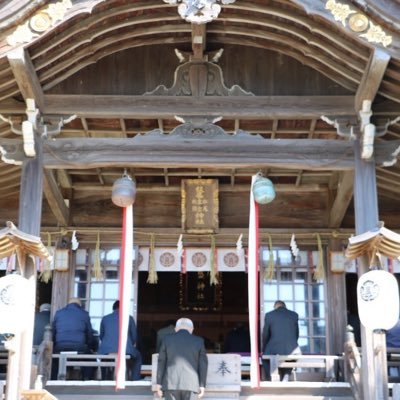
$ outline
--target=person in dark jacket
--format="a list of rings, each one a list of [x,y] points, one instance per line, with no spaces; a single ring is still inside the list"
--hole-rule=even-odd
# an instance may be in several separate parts
[[[57,311],[54,317],[52,326],[53,332],[54,353],[59,353],[63,351],[75,351],[84,354],[90,354],[92,351],[91,347],[95,341],[93,337],[93,330],[88,312],[82,309],[80,299],[78,298],[71,298],[67,306]],[[93,368],[89,367],[82,367],[82,376],[84,380],[92,379]],[[54,380],[54,369],[52,375]]]
[[[299,330],[297,313],[286,308],[286,304],[282,300],[277,300],[274,305],[274,310],[265,314],[265,318],[262,338],[263,350],[263,355],[280,355],[301,354],[300,348],[298,346]],[[292,369],[283,368],[279,369],[280,379],[286,381],[288,380]],[[271,380],[270,365],[269,361],[263,359],[263,365],[266,377],[267,380]]]
[[[39,308],[39,312],[35,314],[34,326],[33,341],[33,345],[35,346],[39,346],[43,340],[44,331],[46,326],[50,324],[50,315],[51,305],[47,303],[43,303]]]
[[[103,317],[100,326],[100,344],[98,350],[99,355],[100,354],[118,353],[119,333],[119,299],[113,303],[113,312]],[[141,380],[141,368],[142,360],[141,353],[136,349],[137,334],[136,325],[132,316],[130,316],[129,319],[128,332],[126,348],[126,354],[131,356],[131,360],[127,360],[127,370],[129,373],[128,379],[133,380]],[[103,379],[112,379],[110,371],[106,369],[102,369]]]
[[[187,318],[181,318],[176,323],[175,327],[176,333],[165,336],[161,344],[158,360],[156,381],[157,387],[157,394],[160,398],[164,395],[165,400],[193,400],[203,397],[205,391],[208,363],[206,352],[203,339],[192,334],[193,330],[193,322]]]
[[[230,331],[228,333],[225,339],[224,346],[224,353],[239,353],[241,354],[246,353],[250,353],[250,336],[249,331],[245,325],[241,321]]]

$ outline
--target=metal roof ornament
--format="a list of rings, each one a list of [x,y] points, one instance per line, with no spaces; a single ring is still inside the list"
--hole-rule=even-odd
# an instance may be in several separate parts
[[[178,12],[182,18],[189,22],[199,24],[203,24],[209,22],[218,17],[221,10],[221,5],[233,4],[237,0],[164,0],[165,3],[172,4],[179,4],[178,8]]]

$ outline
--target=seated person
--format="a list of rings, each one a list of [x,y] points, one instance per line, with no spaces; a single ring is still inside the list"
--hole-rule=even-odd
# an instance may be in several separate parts
[[[50,315],[51,305],[47,303],[45,303],[40,306],[39,311],[39,312],[35,314],[34,326],[33,341],[33,345],[35,346],[39,346],[43,340],[43,339],[45,328],[49,323],[50,325]]]
[[[65,351],[75,351],[79,353],[86,354],[92,353],[92,347],[94,342],[93,335],[93,331],[88,312],[83,309],[79,298],[71,298],[67,306],[57,311],[54,317],[52,326],[53,330],[53,341],[54,345],[53,352],[58,353]],[[92,379],[94,371],[94,367],[82,367],[82,379],[87,380]],[[53,359],[52,379],[57,379],[58,363],[58,359]]]
[[[119,299],[113,303],[113,312],[103,317],[100,326],[100,344],[98,350],[98,354],[103,354],[118,353],[119,329]],[[135,346],[137,338],[136,325],[131,315],[129,316],[128,335],[127,339],[126,354],[132,357],[127,361],[128,379],[133,380],[141,380],[141,370],[142,358],[140,353]],[[110,370],[106,368],[102,368],[103,379],[113,379],[113,377]]]
[[[236,325],[236,327],[229,331],[225,339],[224,346],[224,353],[250,353],[250,336],[249,331],[245,325],[241,322]]]

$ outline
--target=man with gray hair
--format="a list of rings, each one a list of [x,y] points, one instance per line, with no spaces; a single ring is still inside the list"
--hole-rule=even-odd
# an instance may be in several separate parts
[[[162,342],[159,353],[157,369],[157,394],[160,398],[164,396],[165,400],[193,400],[203,397],[205,390],[208,362],[203,339],[192,334],[194,328],[193,323],[189,318],[181,318],[176,322],[175,329],[175,333],[166,336]]]

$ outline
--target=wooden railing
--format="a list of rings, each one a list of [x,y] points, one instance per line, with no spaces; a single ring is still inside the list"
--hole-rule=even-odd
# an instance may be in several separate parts
[[[361,356],[358,348],[355,342],[353,330],[351,326],[348,326],[346,331],[344,349],[344,366],[345,380],[350,383],[353,394],[355,400],[362,400],[361,362]]]
[[[318,354],[312,355],[305,355],[297,354],[295,355],[263,355],[262,358],[270,361],[271,381],[279,381],[280,379],[278,368],[288,368],[296,370],[310,369],[314,370],[316,369],[322,371],[321,376],[322,380],[328,382],[337,381],[336,372],[336,364],[343,361],[343,357],[335,355],[322,355]],[[295,380],[297,376],[294,374]]]
[[[58,380],[66,380],[67,376],[67,367],[89,367],[96,368],[96,373],[98,368],[103,367],[110,367],[115,369],[116,365],[117,358],[117,354],[106,354],[108,355],[100,354],[80,354],[72,352],[62,352],[59,354],[53,354],[53,359],[57,357],[59,361],[58,370]],[[125,355],[126,359],[130,359],[130,355]],[[101,376],[96,376],[97,379],[101,380]]]

